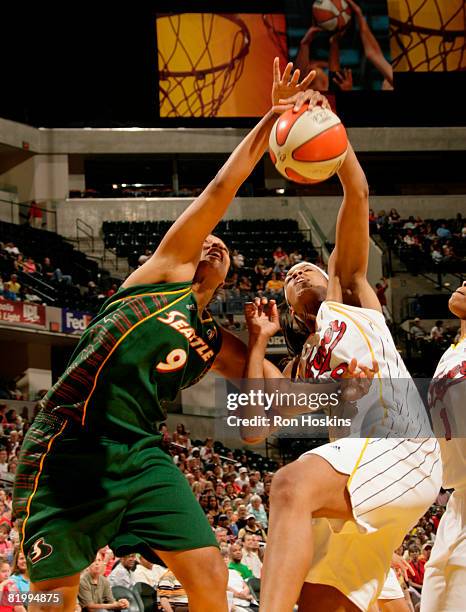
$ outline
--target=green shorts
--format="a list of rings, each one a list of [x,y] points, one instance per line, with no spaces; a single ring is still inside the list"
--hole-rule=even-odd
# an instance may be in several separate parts
[[[13,506],[14,516],[22,520],[21,535],[22,547],[27,559],[29,574],[32,582],[72,575],[81,571],[92,563],[99,548],[109,544],[118,556],[138,551],[147,559],[156,561],[152,550],[169,551],[188,550],[217,545],[212,529],[181,471],[174,465],[172,458],[159,448],[159,436],[149,435],[129,445],[88,433],[71,420],[59,415],[41,412],[36,418],[23,441],[15,481]]]

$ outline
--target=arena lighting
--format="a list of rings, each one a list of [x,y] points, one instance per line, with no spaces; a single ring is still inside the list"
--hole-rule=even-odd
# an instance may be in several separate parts
[[[136,183],[135,182],[134,187],[142,187],[142,184],[140,183]]]
[[[278,188],[277,190],[276,188],[276,193],[281,195],[285,193],[285,189],[283,188]]]
[[[118,187],[118,185],[116,184],[112,184],[112,188],[115,189],[119,188]]]
[[[128,185],[123,183],[122,182],[121,187],[125,188],[125,187]]]

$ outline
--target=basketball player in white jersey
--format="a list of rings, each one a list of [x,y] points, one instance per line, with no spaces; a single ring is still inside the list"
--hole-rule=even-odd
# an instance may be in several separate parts
[[[345,194],[337,219],[336,245],[329,262],[329,275],[307,261],[295,266],[286,274],[285,293],[292,317],[310,335],[297,360],[284,370],[283,376],[329,382],[343,377],[353,359],[370,368],[375,361],[380,365],[370,392],[358,404],[351,435],[313,450],[277,472],[272,483],[269,535],[261,584],[261,609],[265,612],[290,612],[299,597],[299,610],[318,612],[372,610],[388,576],[393,552],[435,499],[441,485],[441,468],[438,445],[431,432],[425,408],[397,351],[384,319],[379,302],[366,277],[369,246],[367,181],[350,145],[347,156],[338,173]],[[248,361],[244,374],[250,378],[262,378],[267,339],[278,330],[278,313],[275,303],[269,309],[257,299],[245,309],[250,336]],[[296,97],[296,111],[306,99],[306,95]]]
[[[439,439],[443,468],[443,487],[455,489],[448,502],[445,513],[440,521],[430,559],[426,565],[421,602],[421,612],[455,612],[466,609],[466,282],[451,295],[449,302],[450,311],[461,319],[460,340],[446,351],[439,362],[429,389],[429,403],[435,433]]]

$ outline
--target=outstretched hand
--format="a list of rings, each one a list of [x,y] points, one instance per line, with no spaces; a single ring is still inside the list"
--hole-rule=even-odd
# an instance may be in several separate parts
[[[264,297],[260,298],[256,297],[253,302],[248,302],[245,304],[244,311],[247,327],[251,337],[258,337],[269,338],[275,335],[280,328],[279,314],[275,300],[269,300]]]
[[[373,378],[379,371],[379,366],[377,361],[372,361],[372,368],[359,364],[356,359],[353,358],[350,363],[346,372],[343,376],[344,381],[342,384],[342,398],[346,401],[354,402],[367,395],[371,386]]]
[[[300,92],[306,91],[317,73],[315,70],[310,71],[308,75],[300,81],[300,69],[293,70],[293,65],[290,61],[281,75],[279,62],[279,58],[275,57],[273,65],[272,105],[274,112],[281,112],[275,110],[275,107],[280,107],[280,100],[288,98],[295,95]]]
[[[353,87],[352,69],[348,68],[345,68],[341,71],[337,71],[333,80],[336,85],[343,91],[351,91]]]

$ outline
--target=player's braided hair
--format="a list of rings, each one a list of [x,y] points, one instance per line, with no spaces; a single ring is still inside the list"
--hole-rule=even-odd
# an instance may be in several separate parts
[[[285,340],[289,355],[292,358],[301,354],[305,342],[309,336],[309,331],[304,324],[294,317],[290,312],[289,306],[286,302],[282,302],[278,307],[282,332]]]

